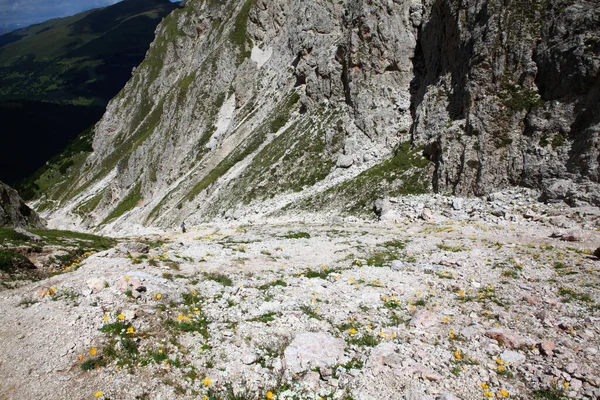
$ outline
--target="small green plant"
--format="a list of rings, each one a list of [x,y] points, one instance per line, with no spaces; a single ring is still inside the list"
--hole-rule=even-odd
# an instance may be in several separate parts
[[[106,366],[106,361],[103,356],[99,356],[101,357],[91,358],[83,362],[80,366],[80,368],[84,371],[88,371],[98,369],[98,368]]]
[[[221,285],[226,286],[231,286],[233,285],[233,281],[227,276],[223,274],[216,272],[212,272],[208,273],[205,273],[204,276],[206,280],[211,280],[221,284]]]
[[[355,345],[363,347],[373,347],[377,346],[380,342],[379,338],[370,332],[365,332],[359,335],[352,336],[345,341],[350,345]]]
[[[307,232],[290,232],[285,235],[282,237],[289,239],[307,239],[311,237],[311,235]]]
[[[331,268],[331,269],[324,266],[321,266],[321,270],[317,270],[309,269],[301,274],[301,276],[305,276],[307,278],[320,278],[326,280],[329,275],[333,273],[338,273],[340,269]]]
[[[288,286],[286,282],[280,279],[273,281],[262,285],[257,288],[260,290],[266,290],[272,287],[279,286],[285,287]]]
[[[563,400],[567,398],[564,392],[560,389],[556,387],[551,387],[547,388],[544,388],[533,391],[534,399],[543,400]]]
[[[19,302],[19,306],[21,306],[25,308],[29,307],[34,304],[38,303],[38,300],[32,299],[23,299]]]
[[[318,320],[322,320],[322,316],[318,314],[316,308],[314,308],[308,305],[301,305],[300,308],[300,310],[304,312],[305,314],[311,318],[313,318]]]
[[[565,288],[561,288],[559,291],[559,295],[563,297],[563,302],[567,303],[574,300],[583,302],[588,303],[592,302],[591,296],[588,294],[579,292],[574,289]]]
[[[260,316],[249,319],[248,321],[255,322],[260,322],[265,323],[270,322],[275,320],[275,317],[279,315],[279,314],[274,312],[270,312]]]
[[[457,252],[468,250],[465,245],[459,245],[455,246],[449,245],[445,243],[440,243],[436,245],[438,248],[444,251]]]

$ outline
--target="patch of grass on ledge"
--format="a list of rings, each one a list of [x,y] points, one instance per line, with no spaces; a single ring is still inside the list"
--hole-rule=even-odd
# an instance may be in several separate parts
[[[134,208],[141,199],[141,185],[138,183],[134,188],[109,215],[101,224],[105,224],[113,220],[118,218],[124,214],[128,211]]]

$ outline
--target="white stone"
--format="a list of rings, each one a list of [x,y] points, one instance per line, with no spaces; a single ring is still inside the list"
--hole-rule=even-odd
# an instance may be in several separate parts
[[[300,373],[316,367],[321,367],[332,366],[340,362],[345,362],[344,350],[346,346],[345,342],[341,339],[336,338],[329,334],[324,332],[314,333],[310,332],[308,333],[301,333],[297,335],[284,352],[284,358],[286,367],[293,373]]]

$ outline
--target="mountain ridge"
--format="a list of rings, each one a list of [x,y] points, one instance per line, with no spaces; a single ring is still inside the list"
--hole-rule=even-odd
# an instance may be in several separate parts
[[[506,6],[437,1],[379,4],[350,0],[334,4],[317,0],[301,4],[249,0],[243,3],[191,1],[164,20],[146,57],[123,91],[111,101],[104,117],[95,128],[94,151],[52,205],[40,198],[39,206],[56,214],[57,225],[72,218],[88,227],[118,228],[121,224],[141,223],[168,226],[179,220],[244,219],[317,211],[336,216],[351,213],[374,217],[371,210],[377,198],[429,191],[459,195],[482,195],[518,184],[537,189],[546,200],[600,204],[598,180],[594,172],[598,157],[595,142],[597,86],[572,88],[566,83],[558,90],[548,89],[558,65],[573,59],[572,78],[597,83],[598,52],[589,38],[599,35],[593,2],[536,1],[530,8],[517,1]],[[89,189],[109,176],[115,176],[97,192]],[[92,202],[93,209],[81,207]]]

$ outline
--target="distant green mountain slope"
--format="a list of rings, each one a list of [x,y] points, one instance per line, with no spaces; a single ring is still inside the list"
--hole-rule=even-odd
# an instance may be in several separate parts
[[[0,100],[23,99],[68,104],[104,106],[124,85],[131,75],[132,68],[141,62],[154,36],[154,30],[161,19],[179,6],[167,0],[126,0],[109,7],[88,11],[69,17],[52,20],[0,36]]]
[[[154,31],[160,20],[179,6],[167,0],[125,0],[112,6],[88,11],[70,17],[52,20],[0,36],[0,112],[3,133],[0,137],[0,149],[4,149],[0,162],[0,180],[16,186],[24,194],[22,180],[37,171],[36,176],[44,172],[47,161],[58,154],[76,137],[99,120],[109,100],[121,90],[131,75],[132,69],[142,61],[148,48],[154,37]]]

